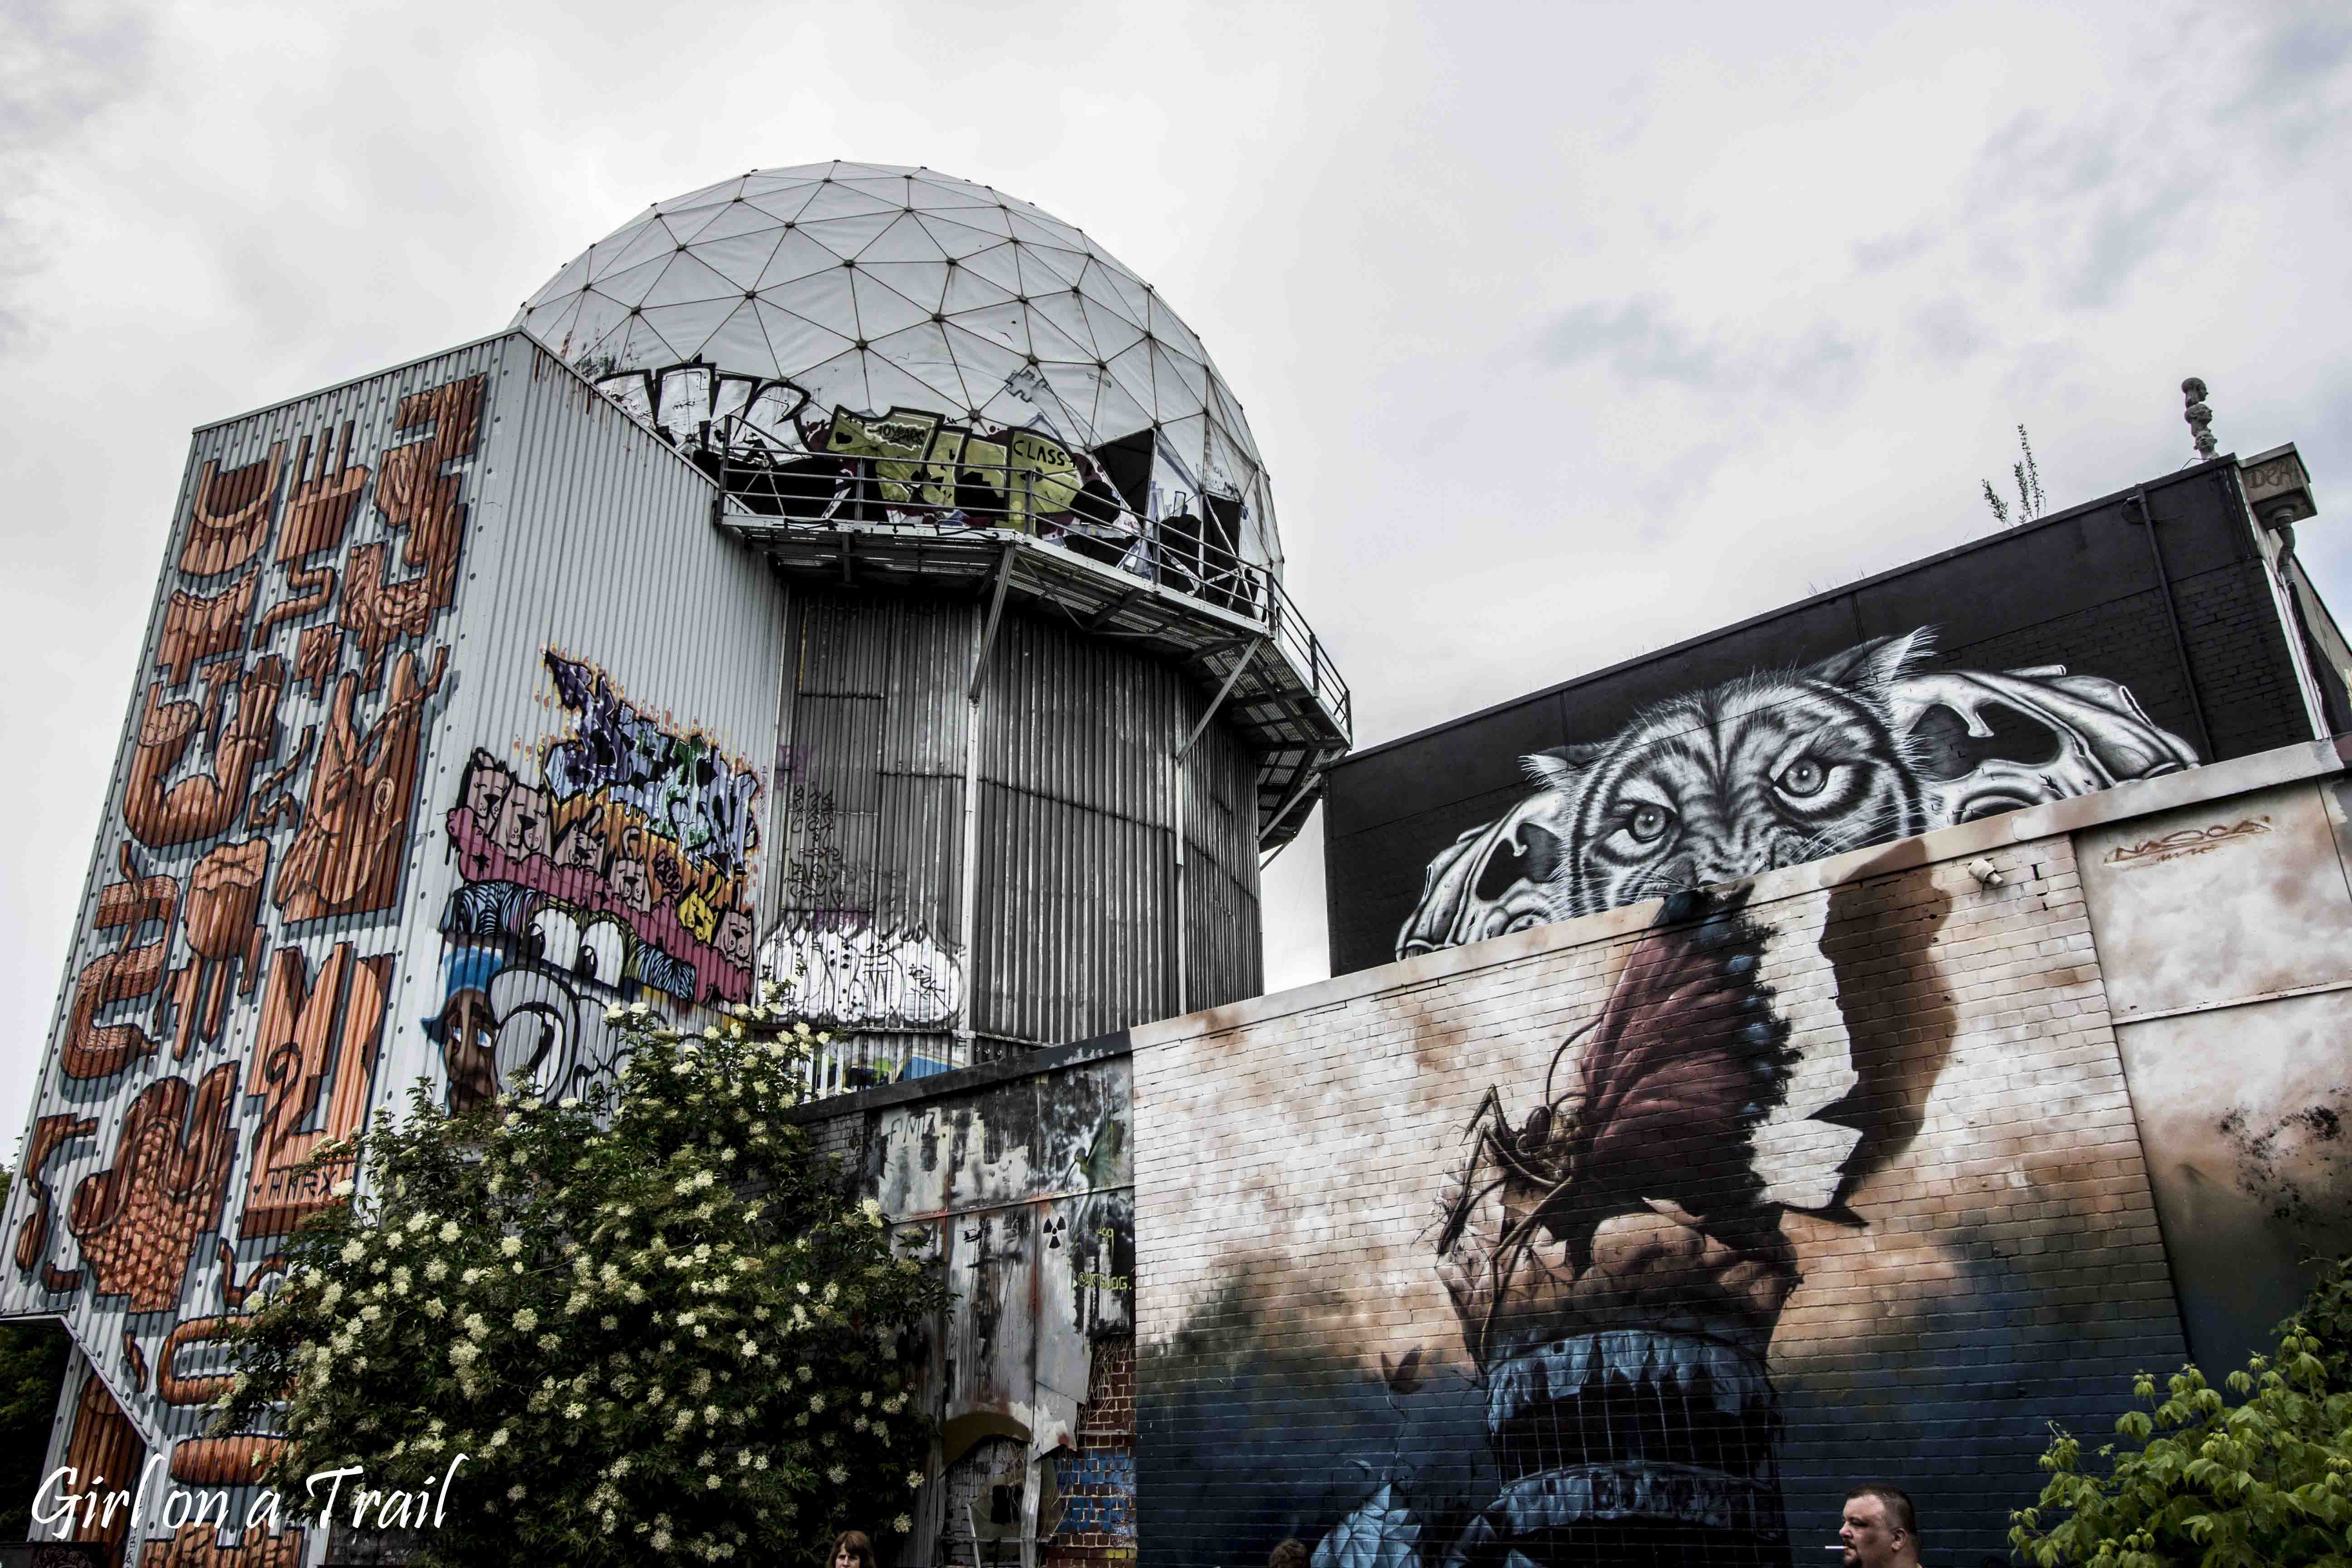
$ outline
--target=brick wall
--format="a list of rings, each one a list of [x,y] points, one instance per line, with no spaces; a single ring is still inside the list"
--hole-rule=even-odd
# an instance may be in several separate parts
[[[1801,1561],[1832,1540],[1847,1485],[1889,1479],[1919,1499],[1930,1560],[1955,1563],[2005,1551],[2006,1515],[2039,1489],[2035,1461],[2053,1419],[2102,1439],[2137,1370],[2181,1361],[2179,1324],[2070,844],[2063,835],[2000,849],[2002,885],[1983,888],[1956,862],[1920,865],[1919,841],[1843,861],[1835,887],[1779,872],[1748,911],[1767,997],[1756,1003],[1726,966],[1674,1006],[1631,1010],[1632,984],[1698,951],[1739,952],[1738,924],[1646,930],[1654,904],[1434,955],[1243,1009],[1137,1032],[1139,1528],[1155,1563],[1255,1564],[1285,1535],[1386,1534],[1435,1563],[1458,1542],[1493,1561],[1514,1543],[1539,1563],[1622,1550],[1717,1562]],[[1449,1184],[1481,1145],[1465,1132],[1491,1103],[1555,1187],[1516,1178],[1492,1155],[1470,1184],[1500,1180],[1443,1257]],[[1711,1061],[1758,1073],[1760,1051],[1789,1069],[1785,1101],[1752,1133],[1708,1116]],[[1581,1146],[1559,1134],[1594,1043],[1637,1086]],[[1536,1213],[1500,1289],[1494,1263],[1465,1270],[1466,1316],[1442,1275]],[[1554,1142],[1528,1128],[1556,1054]],[[1471,1354],[1469,1321],[1485,1326],[1486,1366]]]
[[[1045,1568],[1079,1568],[1083,1565],[1133,1563],[1136,1555],[1135,1381],[1134,1342],[1132,1336],[1096,1341],[1087,1400],[1081,1409],[1075,1452],[1055,1457],[1055,1489],[1062,1518],[1040,1552]]]

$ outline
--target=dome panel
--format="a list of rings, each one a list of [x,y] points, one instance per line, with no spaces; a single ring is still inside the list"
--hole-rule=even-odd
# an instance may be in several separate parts
[[[854,340],[772,303],[763,297],[754,301],[761,326],[780,363],[805,366],[854,349]],[[797,368],[790,378],[814,395],[814,387]],[[744,367],[753,374],[768,374],[754,367]]]
[[[640,300],[634,302],[646,308],[717,300],[737,300],[744,291],[741,286],[719,274],[694,255],[682,250],[673,255],[658,279]]]
[[[883,212],[822,218],[803,216],[798,231],[808,235],[845,260],[854,258],[896,220],[897,214]]]
[[[753,286],[762,293],[824,271],[841,269],[843,258],[801,229],[788,226],[777,247]]]
[[[960,258],[1005,245],[1009,237],[956,220],[957,216],[945,214],[922,213],[917,215],[917,220],[946,256]]]
[[[863,263],[859,269],[886,284],[893,290],[921,307],[927,313],[943,310],[950,270],[943,260],[929,262]]]
[[[676,249],[676,241],[651,214],[646,214],[597,247],[588,278],[592,283]]]
[[[712,222],[737,205],[731,199],[709,205],[703,205],[663,213],[659,220],[679,244],[698,238]]]
[[[927,321],[931,313],[927,307],[911,300],[864,269],[844,269],[851,279],[859,338],[870,341],[888,335],[918,321]]]
[[[901,203],[874,196],[844,183],[832,182],[824,184],[813,195],[803,214],[803,221],[853,217],[880,216],[892,221],[906,209]]]
[[[833,416],[909,409],[989,440],[1024,427],[1066,445],[1095,495],[1118,495],[1139,510],[1121,526],[1152,528],[1158,511],[1207,488],[1239,500],[1249,535],[1269,565],[1280,558],[1262,464],[1240,408],[1190,328],[1133,273],[1068,222],[990,188],[929,170],[838,162],[740,174],[644,209],[565,265],[530,298],[516,320],[574,365],[617,389],[700,357],[719,370],[787,383],[808,401],[798,420],[814,431]],[[740,421],[672,427],[670,440],[727,443]],[[1150,431],[1150,485],[1133,447],[1102,449]]]

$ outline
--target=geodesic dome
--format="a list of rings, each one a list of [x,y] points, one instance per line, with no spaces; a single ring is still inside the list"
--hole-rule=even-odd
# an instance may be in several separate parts
[[[924,512],[1113,542],[1173,531],[1279,574],[1282,557],[1264,467],[1239,405],[1196,336],[1151,288],[1074,226],[993,189],[923,169],[838,162],[749,173],[655,205],[567,264],[527,301],[515,321],[675,442],[696,449],[734,490],[790,514],[796,506],[834,516],[845,491],[824,489],[826,463],[865,462],[860,516]]]

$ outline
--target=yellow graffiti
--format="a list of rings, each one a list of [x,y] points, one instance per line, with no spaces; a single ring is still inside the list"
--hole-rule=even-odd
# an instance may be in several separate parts
[[[1033,532],[1037,520],[1067,514],[1083,484],[1071,453],[1051,437],[1031,430],[1013,430],[1003,440],[990,439],[943,423],[940,415],[895,407],[880,417],[836,409],[827,434],[826,452],[866,459],[870,464],[874,482],[884,505],[952,509],[961,486],[978,486],[994,496],[1005,527]]]

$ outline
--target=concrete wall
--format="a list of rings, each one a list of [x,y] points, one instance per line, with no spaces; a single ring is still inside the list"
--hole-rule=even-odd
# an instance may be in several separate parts
[[[918,1497],[916,1534],[898,1561],[1067,1567],[1131,1561],[1135,1552],[1132,1094],[1126,1037],[1121,1035],[1007,1062],[928,1078],[805,1108],[800,1116],[862,1194],[879,1199],[906,1247],[943,1262],[954,1297],[935,1325],[925,1399],[941,1431],[928,1485]]]

